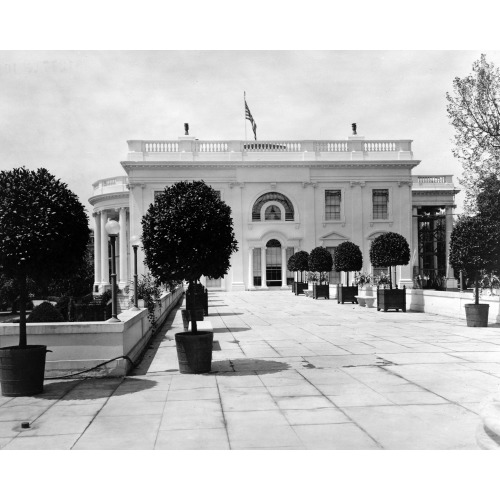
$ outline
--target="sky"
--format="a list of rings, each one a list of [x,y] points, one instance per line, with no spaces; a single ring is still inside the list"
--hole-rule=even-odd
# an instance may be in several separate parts
[[[368,139],[413,139],[414,158],[422,161],[413,174],[453,174],[457,185],[462,166],[452,155],[453,130],[446,114],[446,92],[452,92],[453,78],[470,74],[473,62],[479,58],[480,51],[370,51],[366,50],[204,51],[0,51],[0,168],[7,170],[24,165],[31,169],[44,167],[68,184],[91,214],[92,183],[102,178],[126,175],[119,162],[126,159],[128,139],[176,139],[184,134],[183,123],[190,123],[190,133],[200,139],[245,139],[243,92],[256,123],[259,140],[286,139],[343,139],[351,134],[351,123],[357,123],[358,134]],[[487,59],[500,65],[500,51],[488,51]],[[457,198],[459,212],[463,197],[461,193]]]

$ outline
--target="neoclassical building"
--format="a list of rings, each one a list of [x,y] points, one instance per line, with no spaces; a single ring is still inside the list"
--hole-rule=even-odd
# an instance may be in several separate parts
[[[237,291],[287,287],[293,277],[285,267],[290,255],[299,250],[311,251],[315,246],[325,246],[332,254],[341,242],[352,241],[362,249],[365,271],[378,273],[382,269],[372,269],[369,259],[370,242],[379,235],[390,230],[401,234],[409,241],[412,253],[410,265],[397,267],[397,282],[410,288],[417,280],[424,287],[455,289],[457,285],[447,259],[457,190],[450,175],[414,175],[413,170],[421,162],[413,158],[410,140],[368,140],[356,134],[342,140],[206,141],[186,135],[174,140],[128,140],[128,157],[121,163],[126,175],[98,180],[93,185],[93,194],[89,201],[94,207],[95,292],[108,288],[110,271],[108,241],[104,226],[108,219],[116,219],[121,227],[117,249],[118,285],[123,289],[133,277],[133,256],[131,240],[141,236],[141,219],[155,198],[165,187],[182,180],[203,180],[219,192],[221,199],[231,207],[235,233],[239,249],[232,257],[230,270],[222,280],[204,280],[208,288]],[[346,282],[343,273],[331,272],[330,283]],[[139,275],[145,273],[142,249],[139,248]]]

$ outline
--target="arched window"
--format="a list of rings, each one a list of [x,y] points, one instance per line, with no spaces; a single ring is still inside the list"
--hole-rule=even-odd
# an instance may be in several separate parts
[[[281,209],[276,205],[269,205],[265,210],[265,220],[281,220]]]
[[[280,203],[284,207],[285,213],[285,221],[294,221],[294,210],[293,205],[289,199],[283,194],[276,192],[268,192],[257,199],[252,208],[252,221],[261,221],[261,210],[264,204],[274,201]],[[281,220],[281,211],[276,205],[272,205],[265,210],[265,220]],[[268,211],[271,207],[278,209],[279,217],[271,219],[267,217]]]

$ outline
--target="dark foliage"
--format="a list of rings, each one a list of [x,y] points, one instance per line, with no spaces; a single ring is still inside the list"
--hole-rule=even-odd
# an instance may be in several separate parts
[[[333,265],[333,261],[332,257],[330,253],[326,248],[322,247],[315,247],[309,255],[308,264],[309,271],[315,272],[319,273],[319,278],[320,284],[326,277],[324,274],[332,270]]]
[[[334,267],[337,272],[344,271],[344,272],[357,271],[361,271],[363,264],[363,259],[361,251],[358,245],[347,241],[339,244],[335,251],[334,260]]]
[[[37,305],[29,315],[27,319],[27,323],[35,323],[58,322],[63,322],[64,318],[62,314],[49,302],[42,302],[38,307]]]
[[[231,254],[237,250],[237,243],[234,236],[230,207],[221,200],[216,192],[202,181],[187,182],[183,181],[166,188],[150,207],[142,220],[143,233],[142,238],[145,254],[145,262],[152,274],[164,284],[185,280],[196,281],[203,275],[215,279],[223,277],[229,269]]]
[[[292,254],[294,255],[291,255],[287,262],[287,270],[291,272],[299,271],[298,270],[296,267],[296,254]]]
[[[496,224],[489,219],[478,216],[460,216],[451,233],[450,246],[450,263],[453,268],[465,272],[466,276],[474,280],[476,291],[475,303],[478,304],[478,281],[480,277],[480,273],[497,271],[499,266],[498,258],[498,251],[500,243],[499,231]]]
[[[410,249],[407,240],[400,234],[392,232],[388,232],[379,236],[372,241],[369,254],[372,265],[376,267],[388,267],[400,265],[408,265],[410,258]]]
[[[17,277],[22,258],[27,275],[34,279],[69,275],[80,266],[86,252],[90,234],[88,219],[84,208],[75,194],[68,189],[66,184],[58,180],[45,169],[41,168],[36,171],[31,171],[23,167],[8,171],[0,172],[0,262],[6,275]]]

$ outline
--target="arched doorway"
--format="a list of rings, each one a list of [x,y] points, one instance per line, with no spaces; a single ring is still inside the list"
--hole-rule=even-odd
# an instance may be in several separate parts
[[[281,243],[276,239],[270,239],[266,245],[266,285],[269,287],[282,287],[282,254]]]

